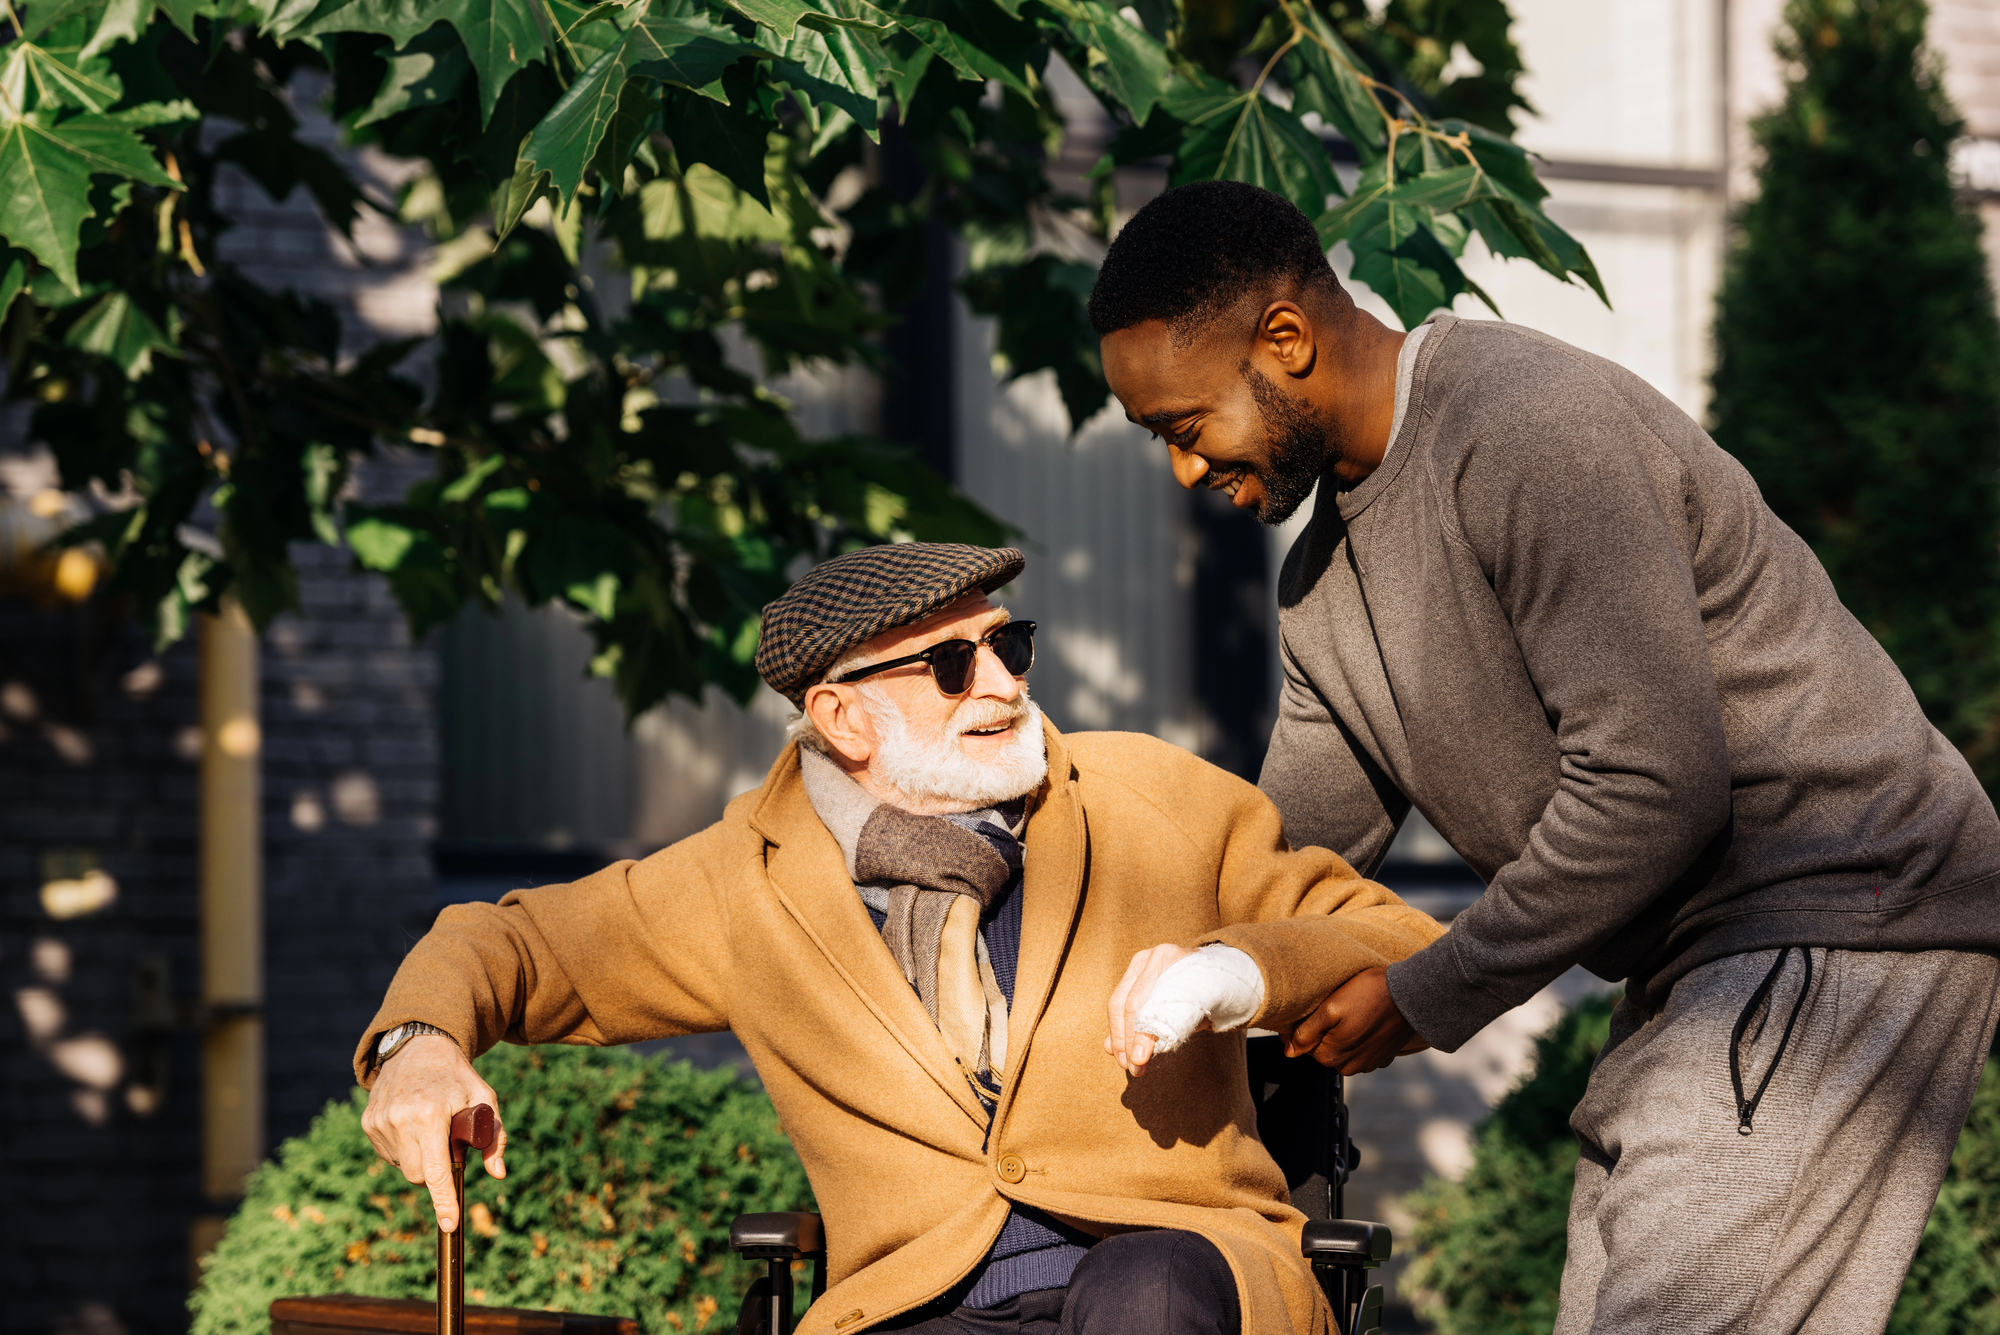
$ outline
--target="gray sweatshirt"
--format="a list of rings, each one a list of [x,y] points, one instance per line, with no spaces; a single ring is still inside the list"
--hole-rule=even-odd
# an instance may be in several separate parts
[[[1440,317],[1400,366],[1399,423],[1382,467],[1349,492],[1323,490],[1279,580],[1285,689],[1260,784],[1280,807],[1292,842],[1328,846],[1370,873],[1414,804],[1488,884],[1440,941],[1389,969],[1391,995],[1421,1036],[1447,1052],[1577,963],[1655,1006],[1686,971],[1724,955],[1790,944],[1869,949],[2000,949],[2000,820],[1960,755],[1927,721],[1892,660],[1842,605],[1809,547],[1768,510],[1748,473],[1659,392],[1619,366],[1519,326]]]

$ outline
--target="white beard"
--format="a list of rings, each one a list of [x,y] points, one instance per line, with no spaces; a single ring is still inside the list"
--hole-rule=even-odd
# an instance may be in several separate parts
[[[860,689],[880,736],[870,769],[881,780],[914,802],[947,804],[962,810],[975,810],[1023,796],[1039,786],[1048,770],[1040,710],[1024,690],[1010,706],[994,701],[967,700],[946,722],[943,737],[929,743],[912,736],[905,716],[882,686],[864,685]],[[966,753],[958,739],[966,731],[991,727],[1012,718],[1012,739],[993,759],[976,759]]]

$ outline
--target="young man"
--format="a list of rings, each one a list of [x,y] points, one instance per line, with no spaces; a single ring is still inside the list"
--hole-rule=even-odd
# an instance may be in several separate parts
[[[1417,1041],[1450,1050],[1576,963],[1628,989],[1573,1125],[1582,1138],[1558,1331],[1882,1329],[1940,1183],[1994,1029],[2000,938],[2000,821],[1961,757],[1930,725],[1884,650],[1842,607],[1811,550],[1768,511],[1749,475],[1664,397],[1620,367],[1518,326],[1441,316],[1404,336],[1359,311],[1331,272],[1310,222],[1278,197],[1239,183],[1206,183],[1168,192],[1134,217],[1111,247],[1091,302],[1108,380],[1131,419],[1163,437],[1182,485],[1220,488],[1268,523],[1284,521],[1317,485],[1319,501],[1279,580],[1285,689],[1262,780],[1294,841],[1325,844],[1365,871],[1377,865],[1410,808],[1418,808],[1489,884],[1443,939],[1406,960],[1353,978],[1298,1033],[1330,1064],[1365,1072]]]
[[[764,786],[733,801],[721,823],[639,862],[620,862],[583,881],[448,909],[404,963],[355,1060],[372,1093],[363,1124],[383,1156],[431,1189],[442,1227],[454,1227],[444,1130],[456,1110],[496,1099],[468,1061],[497,1042],[613,1044],[730,1028],[745,1045],[808,1172],[827,1227],[831,1287],[799,1323],[802,1335],[887,1328],[951,1335],[1014,1330],[1082,1335],[1319,1335],[1330,1315],[1300,1251],[1301,1216],[1286,1203],[1285,1179],[1254,1137],[1241,1034],[1244,1024],[1289,1028],[1343,981],[1430,943],[1441,929],[1322,849],[1289,850],[1275,808],[1254,788],[1170,745],[1132,734],[1058,735],[1026,695],[1034,623],[1012,620],[986,596],[1023,569],[1018,550],[915,544],[865,549],[822,563],[765,611],[757,660],[765,680],[802,710]],[[504,1136],[486,1166],[504,1175]]]

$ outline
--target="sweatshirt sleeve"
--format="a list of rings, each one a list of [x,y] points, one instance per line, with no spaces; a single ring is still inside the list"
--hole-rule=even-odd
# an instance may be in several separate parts
[[[373,1084],[373,1052],[381,1034],[407,1021],[423,1021],[445,1030],[472,1059],[499,1042],[611,1045],[727,1028],[728,946],[722,907],[728,896],[716,893],[722,829],[713,827],[639,862],[621,861],[574,883],[510,892],[497,903],[452,905],[407,955],[354,1055],[357,1080]]]
[[[1284,674],[1277,719],[1258,783],[1280,811],[1286,834],[1294,845],[1317,845],[1333,850],[1365,876],[1378,869],[1410,808],[1408,800],[1358,746],[1298,664],[1281,635],[1280,653]]]
[[[1693,536],[1680,464],[1606,385],[1567,395],[1481,394],[1475,382],[1459,397],[1501,406],[1466,415],[1454,472],[1437,483],[1463,540],[1486,573],[1555,733],[1559,760],[1558,784],[1518,857],[1495,872],[1483,897],[1455,919],[1448,937],[1389,969],[1390,992],[1407,1020],[1433,1045],[1448,1052],[1584,958],[1622,927],[1700,879],[1726,842],[1731,800],[1728,754],[1691,564]]]

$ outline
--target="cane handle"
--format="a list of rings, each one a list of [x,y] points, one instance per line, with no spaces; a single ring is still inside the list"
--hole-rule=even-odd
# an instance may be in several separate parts
[[[463,1163],[467,1146],[483,1152],[493,1146],[497,1132],[497,1120],[491,1105],[479,1104],[455,1114],[451,1122],[449,1134],[451,1154],[454,1162]]]

